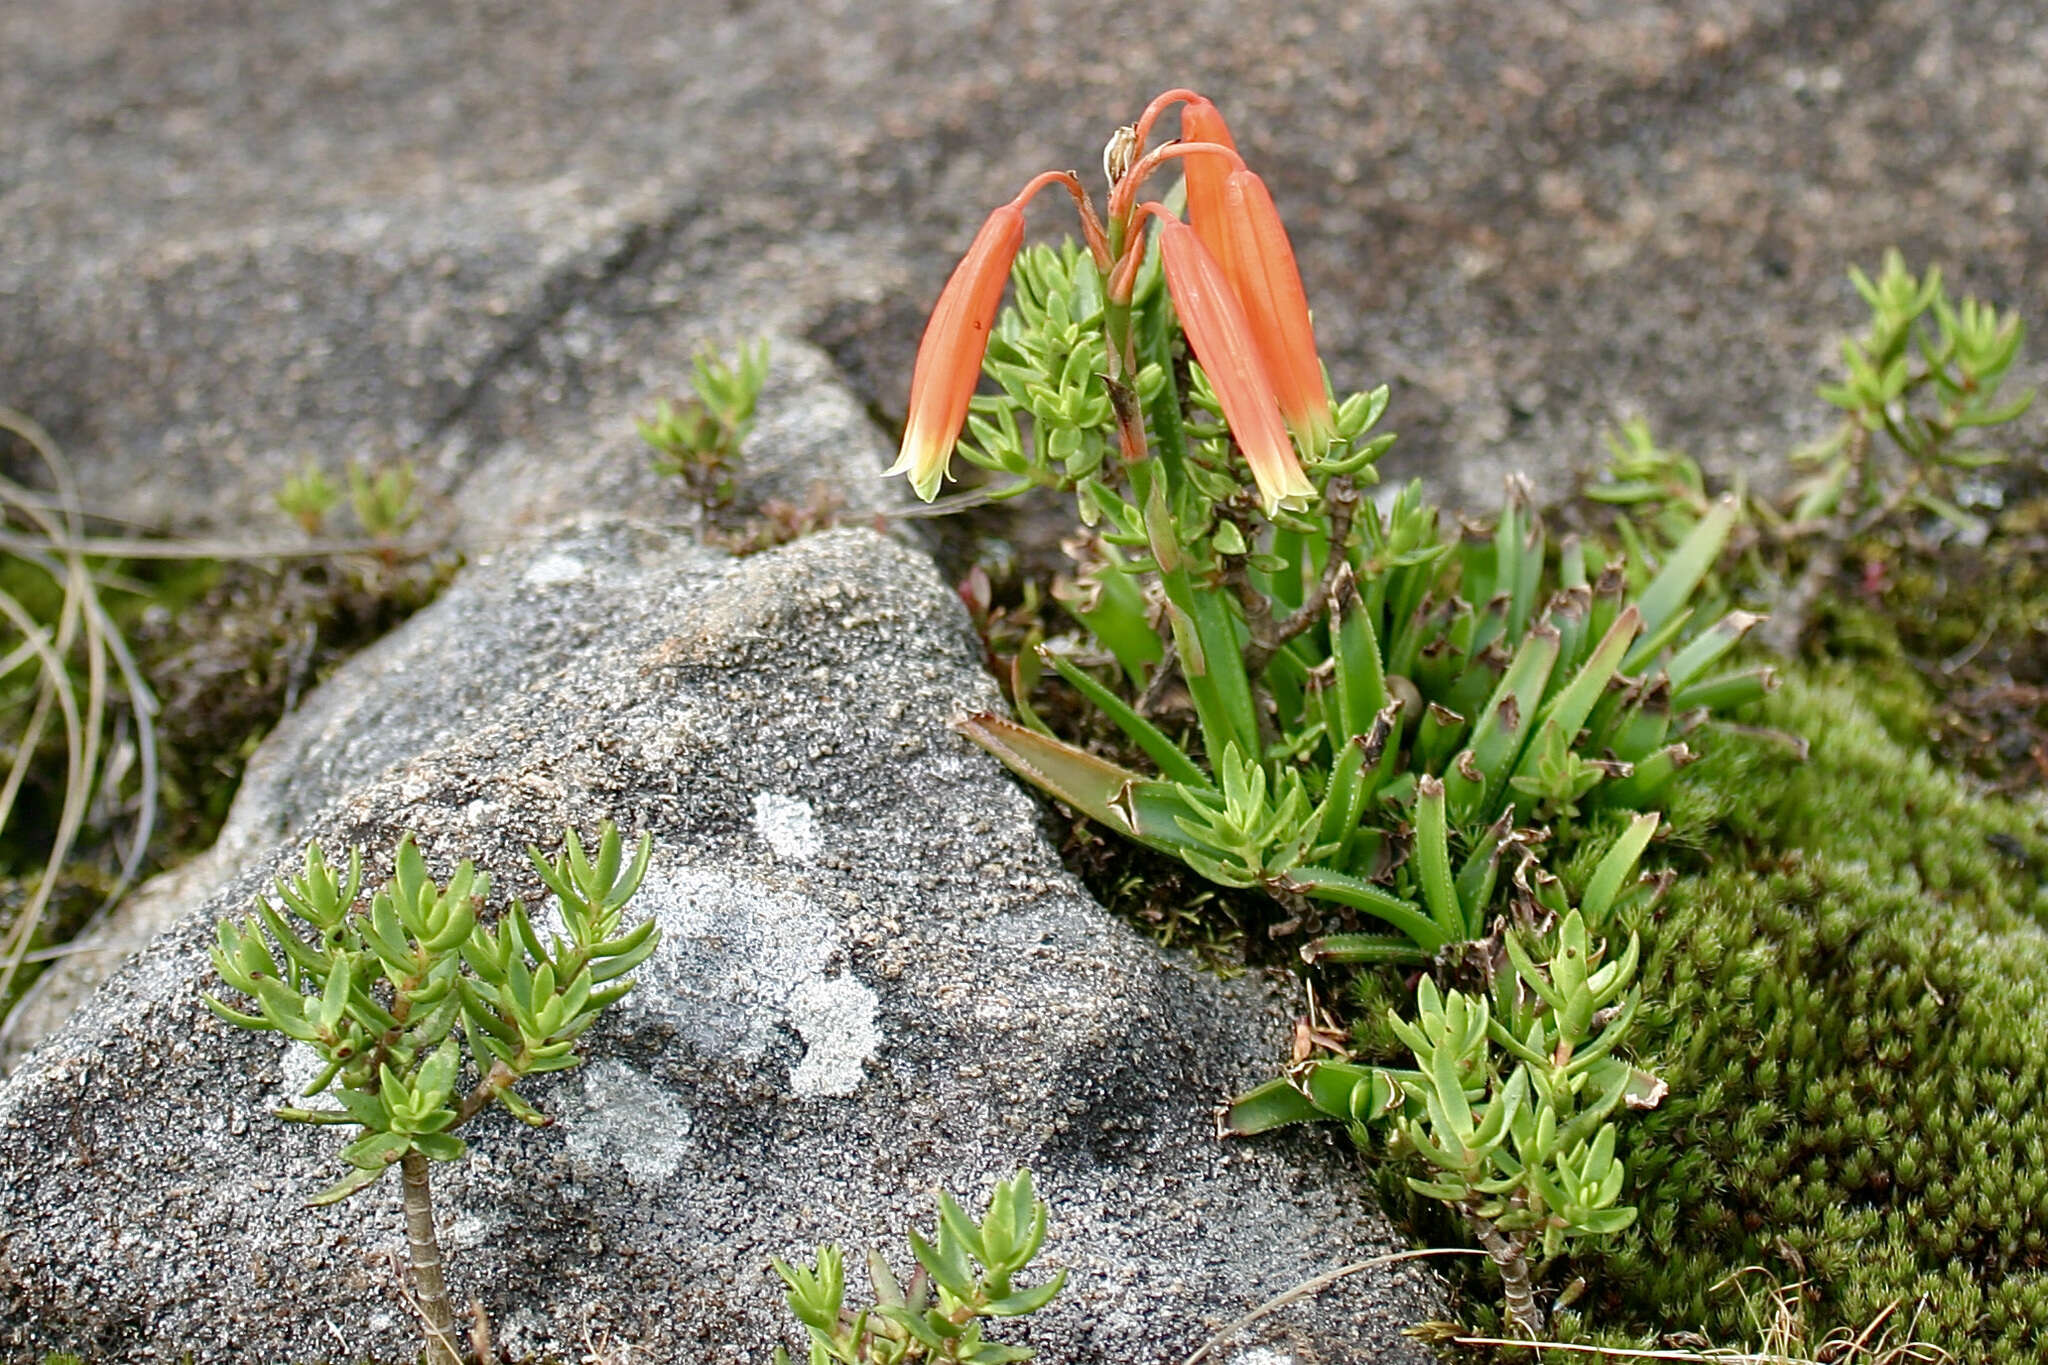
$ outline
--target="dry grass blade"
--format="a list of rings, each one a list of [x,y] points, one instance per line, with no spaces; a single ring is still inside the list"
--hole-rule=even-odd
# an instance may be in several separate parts
[[[25,523],[28,534],[7,532],[9,554],[47,577],[59,596],[54,622],[43,623],[18,597],[0,590],[0,615],[21,638],[0,655],[0,684],[31,668],[35,677],[22,692],[35,698],[14,740],[14,753],[0,796],[0,830],[12,819],[31,764],[47,733],[53,711],[62,717],[66,755],[63,794],[52,839],[34,890],[0,939],[0,999],[5,999],[30,952],[63,870],[95,801],[118,778],[125,759],[110,736],[111,692],[117,679],[135,726],[134,747],[141,771],[137,823],[106,904],[118,897],[138,872],[156,817],[157,763],[154,723],[156,702],[100,594],[101,584],[80,545],[85,519],[68,462],[46,432],[23,414],[0,406],[0,426],[37,454],[50,474],[55,493],[47,497],[0,478],[0,516]]]
[[[288,542],[253,542],[219,539],[148,539],[119,536],[99,537],[82,536],[48,539],[0,530],[0,551],[26,555],[35,552],[56,552],[67,555],[146,560],[267,560],[322,559],[339,555],[372,553],[409,558],[422,557],[444,547],[444,539],[399,540],[371,538],[296,539]],[[17,489],[7,488],[8,505],[18,508],[24,505],[16,500]]]
[[[1351,1275],[1368,1269],[1406,1261],[1438,1256],[1479,1256],[1485,1253],[1471,1248],[1426,1248],[1386,1255],[1347,1265],[1308,1280],[1262,1303],[1218,1332],[1183,1361],[1181,1365],[1199,1365],[1243,1329],[1291,1302],[1308,1297]]]
[[[1607,1359],[1685,1362],[1700,1365],[1949,1365],[1955,1358],[1944,1348],[1916,1340],[1892,1343],[1889,1323],[1899,1306],[1896,1301],[1884,1308],[1861,1331],[1838,1327],[1813,1348],[1807,1346],[1808,1331],[1804,1311],[1806,1281],[1777,1283],[1763,1266],[1747,1266],[1714,1285],[1715,1290],[1732,1287],[1743,1296],[1745,1311],[1758,1341],[1758,1348],[1648,1349],[1475,1336],[1451,1337],[1456,1345],[1528,1349],[1540,1360],[1544,1351]],[[1769,1288],[1752,1288],[1751,1277],[1763,1277]]]
[[[1855,1346],[1852,1340],[1830,1339],[1816,1355],[1790,1354],[1772,1350],[1758,1352],[1716,1348],[1697,1350],[1628,1348],[1575,1343],[1458,1335],[1450,1339],[1455,1345],[1526,1349],[1540,1354],[1549,1351],[1619,1360],[1646,1360],[1696,1363],[1700,1365],[1851,1365],[1851,1361],[1871,1365],[1906,1365],[1907,1361],[1925,1365],[1944,1365],[1955,1358],[1944,1349],[1927,1343],[1911,1342],[1876,1350]],[[1852,1348],[1846,1355],[1830,1351],[1832,1345],[1848,1345]]]

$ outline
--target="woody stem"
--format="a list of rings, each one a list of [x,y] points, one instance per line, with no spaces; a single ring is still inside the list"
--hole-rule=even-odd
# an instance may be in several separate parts
[[[1332,480],[1324,495],[1329,507],[1328,557],[1323,571],[1300,606],[1281,621],[1273,621],[1265,596],[1242,580],[1241,597],[1253,637],[1246,649],[1247,667],[1255,676],[1279,649],[1323,619],[1339,578],[1349,565],[1348,540],[1359,494],[1346,480]]]
[[[408,1151],[401,1159],[404,1206],[411,1265],[426,1333],[426,1358],[429,1365],[460,1365],[454,1345],[454,1318],[444,1276],[429,1183],[429,1159],[419,1151]]]

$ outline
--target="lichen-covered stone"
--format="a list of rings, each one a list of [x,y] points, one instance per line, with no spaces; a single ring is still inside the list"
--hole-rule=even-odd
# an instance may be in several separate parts
[[[401,831],[413,830],[437,871],[471,854],[509,894],[538,895],[521,849],[607,817],[654,834],[657,852],[637,905],[665,934],[634,995],[591,1034],[589,1064],[532,1087],[555,1126],[531,1131],[494,1112],[474,1125],[472,1159],[440,1171],[439,1204],[458,1298],[483,1300],[510,1352],[576,1356],[607,1338],[651,1362],[764,1362],[772,1342],[796,1339],[766,1262],[825,1240],[897,1246],[941,1185],[974,1202],[1018,1166],[1031,1166],[1055,1211],[1046,1260],[1072,1269],[1072,1289],[1016,1333],[1051,1362],[1175,1363],[1222,1323],[1311,1276],[1391,1247],[1352,1162],[1327,1136],[1226,1147],[1213,1136],[1211,1106],[1270,1069],[1285,1044],[1285,1009],[1254,978],[1226,984],[1161,953],[1089,901],[1057,864],[1030,798],[946,726],[952,715],[997,702],[959,608],[923,559],[866,530],[838,531],[738,562],[632,524],[595,520],[474,563],[440,601],[342,671],[266,745],[231,827],[248,857],[13,1073],[0,1101],[0,1342],[9,1354],[69,1346],[106,1360],[397,1359],[416,1342],[391,1259],[402,1245],[395,1182],[328,1211],[302,1207],[336,1172],[337,1132],[282,1126],[267,1113],[309,1075],[279,1037],[226,1030],[200,1008],[210,930],[298,858],[304,840],[366,845],[376,875]],[[1244,1332],[1235,1358],[1328,1363],[1427,1359],[1399,1330],[1433,1311],[1424,1273],[1402,1266],[1352,1276]]]

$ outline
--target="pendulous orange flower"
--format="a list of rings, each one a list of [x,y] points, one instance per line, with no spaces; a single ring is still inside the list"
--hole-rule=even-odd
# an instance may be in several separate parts
[[[1334,416],[1315,340],[1309,308],[1290,241],[1267,188],[1258,176],[1242,168],[1229,171],[1224,177],[1219,234],[1224,244],[1218,259],[1249,320],[1255,344],[1272,382],[1283,418],[1305,455],[1320,456],[1335,437]],[[1191,157],[1188,173],[1191,185],[1197,163],[1220,163],[1220,156]]]
[[[1184,165],[1188,222],[1219,263],[1227,265],[1222,227],[1225,217],[1225,192],[1232,165],[1224,158],[1211,155],[1188,156]],[[1183,105],[1180,115],[1181,142],[1214,144],[1236,152],[1236,145],[1218,109],[1206,99],[1195,95]]]
[[[1140,207],[1159,220],[1161,257],[1168,290],[1187,338],[1213,389],[1232,433],[1246,457],[1267,515],[1273,515],[1287,499],[1313,497],[1316,490],[1303,471],[1290,444],[1273,385],[1266,371],[1244,309],[1222,269],[1194,230],[1154,202]]]
[[[897,459],[886,474],[907,473],[919,498],[930,503],[948,472],[951,454],[965,422],[1009,273],[1024,238],[1025,220],[1023,198],[996,208],[987,218],[942,291],[930,317],[915,359],[905,431]]]

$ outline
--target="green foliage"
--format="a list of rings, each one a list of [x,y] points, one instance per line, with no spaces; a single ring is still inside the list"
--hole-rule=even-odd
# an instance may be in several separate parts
[[[415,523],[420,513],[415,469],[408,460],[373,471],[353,462],[347,468],[350,501],[357,520],[364,533],[374,540],[397,541]],[[302,487],[298,500],[303,509],[307,495]]]
[[[1561,878],[1539,878],[1530,892],[1542,919],[1507,927],[1491,992],[1443,991],[1426,975],[1417,990],[1412,1021],[1399,1009],[1385,1010],[1385,1025],[1414,1060],[1412,1070],[1310,1059],[1232,1104],[1225,1131],[1247,1135],[1300,1119],[1331,1118],[1346,1122],[1361,1145],[1378,1145],[1371,1130],[1382,1127],[1390,1155],[1419,1160],[1426,1174],[1408,1177],[1409,1188],[1455,1209],[1477,1234],[1503,1277],[1510,1316],[1525,1333],[1540,1328],[1531,1254],[1552,1262],[1573,1240],[1611,1236],[1635,1222],[1637,1209],[1621,1201],[1626,1171],[1616,1154],[1620,1131],[1610,1119],[1622,1105],[1653,1109],[1665,1094],[1665,1083],[1616,1054],[1628,1039],[1643,1002],[1634,986],[1641,936],[1631,927],[1626,948],[1607,961],[1602,937],[1610,926],[1639,924],[1662,883],[1631,881],[1636,864],[1659,823],[1655,815],[1631,819],[1586,877],[1576,906],[1569,903]]]
[[[1593,994],[1624,991],[1635,949],[1588,985],[1586,921],[1556,898],[1557,878],[1544,870],[1612,812],[1651,809],[1694,754],[1684,738],[1704,718],[1763,696],[1770,672],[1722,666],[1756,618],[1740,611],[1710,618],[1700,595],[1737,518],[1733,501],[1704,501],[1668,544],[1635,539],[1610,558],[1573,538],[1553,547],[1518,484],[1492,528],[1455,536],[1413,485],[1381,506],[1362,495],[1391,437],[1369,435],[1388,401],[1383,388],[1335,404],[1336,441],[1303,465],[1319,496],[1281,504],[1269,515],[1198,368],[1178,366],[1172,301],[1157,279],[1138,279],[1128,326],[1136,358],[1128,388],[1102,381],[1107,314],[1088,256],[1074,247],[1023,252],[1013,274],[1018,302],[1000,316],[984,367],[1002,393],[976,399],[968,458],[1015,479],[997,495],[1045,486],[1073,493],[1089,540],[1079,588],[1062,596],[1083,637],[1017,662],[1019,723],[984,713],[964,730],[1019,774],[1091,818],[1229,888],[1263,888],[1305,922],[1315,902],[1337,921],[1304,955],[1330,964],[1428,964],[1455,975],[1467,943],[1506,944],[1498,1021],[1480,1020],[1449,1081],[1420,1058],[1412,1074],[1314,1062],[1238,1101],[1231,1122],[1242,1133],[1311,1117],[1378,1118],[1397,1108],[1400,1140],[1434,1167],[1418,1187],[1461,1210],[1499,1265],[1517,1323],[1534,1327],[1531,1250],[1554,1259],[1568,1238],[1613,1235],[1631,1219],[1611,1115],[1626,1089],[1650,1105],[1662,1088],[1611,1053],[1634,1008],[1592,1040]],[[1056,737],[1031,708],[1030,681],[1047,669],[1094,708],[1157,773],[1153,776]],[[1469,1004],[1425,977],[1417,1030]],[[1632,869],[1655,825],[1640,822],[1618,866]],[[1111,460],[1140,438],[1155,454]],[[1527,932],[1502,927],[1511,911],[1529,921]]]
[[[1263,890],[1315,936],[1304,952],[1313,963],[1426,965],[1451,980],[1466,959],[1506,951],[1503,1044],[1480,1022],[1466,1072],[1496,1128],[1474,1156],[1471,1106],[1422,1068],[1415,1092],[1375,1072],[1412,1148],[1458,1162],[1424,1183],[1508,1249],[1497,1256],[1526,1324],[1529,1247],[1554,1257],[1566,1237],[1610,1235],[1625,1224],[1607,1078],[1621,1061],[1566,1077],[1517,1060],[1516,1048],[1614,1047],[1626,1022],[1597,1043],[1528,1002],[1581,998],[1566,961],[1594,950],[1546,871],[1614,813],[1653,809],[1694,752],[1685,740],[1705,718],[1760,698],[1773,683],[1768,670],[1723,667],[1755,616],[1711,613],[1703,588],[1730,539],[1737,504],[1703,497],[1670,540],[1627,539],[1614,553],[1571,537],[1553,546],[1518,481],[1492,527],[1454,532],[1416,484],[1381,502],[1364,494],[1394,437],[1374,431],[1389,402],[1384,386],[1332,400],[1287,418],[1299,447],[1241,449],[1218,387],[1190,355],[1206,343],[1191,321],[1209,296],[1171,278],[1124,197],[1112,198],[1106,239],[1019,252],[1010,270],[1015,302],[995,318],[981,366],[998,391],[969,399],[965,458],[998,476],[987,498],[1047,488],[1073,496],[1081,527],[1076,584],[1058,594],[1076,629],[1045,645],[1027,636],[1012,669],[1018,719],[973,715],[961,727],[1016,772],[1091,819],[1227,888]],[[1030,696],[1039,678],[1056,678],[1119,738],[1107,755],[1052,731]],[[1235,1110],[1240,1131],[1352,1110],[1269,1085]],[[1541,966],[1505,923],[1512,914],[1536,934],[1571,934]],[[966,303],[934,315],[939,344],[972,349],[979,337],[946,338]],[[1242,363],[1256,404],[1272,356],[1223,356]],[[1518,1127],[1514,1115],[1532,1086],[1549,1086]],[[1425,1133],[1430,1093],[1451,1129]],[[1276,252],[1261,277],[1293,270]],[[1245,345],[1227,318],[1215,335]],[[1631,869],[1654,822],[1626,855]]]
[[[2004,462],[2004,451],[1972,442],[1976,433],[2010,423],[2031,407],[2034,391],[2005,396],[2004,381],[2021,352],[2026,329],[2020,319],[1973,298],[1952,299],[1936,267],[1917,277],[1891,249],[1876,280],[1853,267],[1849,276],[1871,312],[1863,334],[1843,341],[1844,374],[1816,392],[1845,416],[1825,438],[1790,454],[1803,475],[1782,505],[1734,491],[1746,520],[1760,530],[1772,554],[1745,561],[1751,588],[1785,576],[1786,560],[1806,559],[1816,534],[1838,547],[1852,534],[1867,532],[1903,509],[1931,514],[1960,530],[1976,521],[1954,501],[1953,476]],[[1643,422],[1631,420],[1609,441],[1610,459],[1605,479],[1586,490],[1593,499],[1630,509],[1614,526],[1624,538],[1640,535],[1654,543],[1672,544],[1707,511],[1705,484],[1697,463],[1680,453],[1660,448]]]
[[[941,479],[963,405],[970,413],[963,454],[999,479],[983,498],[1052,488],[1076,499],[1076,582],[1055,595],[1076,622],[1073,635],[1042,644],[1029,632],[1011,669],[1018,720],[978,714],[962,728],[1016,772],[1085,816],[1229,889],[1263,889],[1313,932],[1310,962],[1421,966],[1413,1005],[1382,982],[1364,989],[1384,1010],[1343,1054],[1312,1018],[1295,1068],[1232,1106],[1236,1132],[1335,1116],[1367,1140],[1376,1124],[1423,1167],[1407,1188],[1460,1213],[1502,1274],[1511,1328],[1526,1336],[1540,1324],[1531,1254],[1553,1261],[1662,1240],[1629,1273],[1661,1281],[1660,1310],[1743,1267],[1685,1250],[1683,1239],[1730,1223],[1673,1221],[1680,1198],[1627,1193],[1616,1115],[1623,1103],[1655,1106],[1664,1086],[1615,1049],[1659,1043],[1687,1060],[1750,1038],[1733,1002],[1680,1054],[1668,1029],[1705,1011],[1729,961],[1707,952],[1665,976],[1683,930],[1626,918],[1638,858],[1670,801],[1679,849],[1719,848],[1686,891],[1718,884],[1734,905],[1860,829],[1869,838],[1875,800],[1807,836],[1793,810],[1733,847],[1701,815],[1737,816],[1681,776],[1699,725],[1765,699],[1771,672],[1731,665],[1758,616],[1726,605],[1744,592],[1765,591],[1786,609],[1775,642],[1787,654],[1850,541],[1911,506],[1963,527],[1949,476],[1997,460],[1965,434],[2012,420],[2032,399],[1999,396],[2022,339],[2018,321],[1910,274],[1894,252],[1877,280],[1851,272],[1872,319],[1821,396],[1847,414],[1787,515],[1743,495],[1713,498],[1698,467],[1633,424],[1613,444],[1613,471],[1593,496],[1622,510],[1610,523],[1619,552],[1571,538],[1552,546],[1518,488],[1491,529],[1452,534],[1415,488],[1372,502],[1384,388],[1333,401],[1321,385],[1285,235],[1247,169],[1187,227],[1155,203],[1133,208],[1144,177],[1176,155],[1213,167],[1225,154],[1201,141],[1147,154],[1140,144],[1163,104],[1199,98],[1171,91],[1110,145],[1111,198],[1099,219],[1072,176],[1042,175],[978,239],[933,314],[898,467],[929,500]],[[1798,1047],[1773,1066],[1728,1055],[1723,1074],[1672,1076],[1685,1110],[1699,1115],[1697,1085],[1767,1089],[1822,1062],[1810,1044],[1858,1017],[1810,962],[1760,976],[1740,1006],[1796,1000],[1825,1013],[1791,1026]],[[1817,1189],[1828,1235],[1852,1215],[1828,1159],[1814,1159],[1736,1223],[1746,1233],[1796,1216]],[[1060,183],[1079,201],[1087,247],[1012,253],[1025,198]],[[1685,1170],[1710,1200],[1748,1177],[1705,1162],[1698,1140],[1665,1168],[1630,1155],[1636,1174]],[[1031,693],[1051,679],[1109,727],[1048,726]],[[1722,1119],[1745,1144],[1788,1111],[1761,1095]],[[1873,1130],[1847,1091],[1799,1114]],[[1378,1032],[1399,1040],[1413,1067],[1367,1066]],[[959,359],[977,354],[998,392],[971,398]],[[1017,301],[988,324],[1008,261]],[[1905,1056],[1901,1040],[1864,1038],[1885,1065]],[[2030,1267],[2038,1250],[2025,1240],[1997,1254]],[[2005,1182],[1999,1193],[2037,1207],[2042,1192]],[[1771,1150],[1743,1149],[1747,1170],[1770,1169]],[[1227,242],[1220,264],[1198,243]]]
[[[309,460],[298,473],[288,477],[275,496],[279,508],[295,521],[308,536],[319,536],[324,529],[327,516],[340,504],[343,494],[317,463]]]
[[[786,1286],[788,1307],[808,1333],[810,1365],[897,1365],[901,1362],[956,1362],[960,1365],[995,1365],[1032,1359],[1031,1350],[983,1341],[982,1319],[1026,1316],[1049,1304],[1066,1283],[1065,1269],[1040,1286],[1021,1288],[1013,1280],[1037,1257],[1046,1233],[1048,1207],[1034,1196],[1030,1172],[1023,1171],[996,1186],[986,1217],[976,1224],[947,1192],[939,1193],[939,1225],[930,1239],[912,1231],[909,1240],[916,1266],[907,1280],[897,1277],[879,1253],[871,1251],[866,1262],[876,1304],[852,1314],[845,1307],[844,1252],[834,1245],[819,1246],[811,1268],[774,1260],[773,1267]],[[777,1348],[777,1365],[788,1365],[787,1352]]]
[[[641,438],[654,450],[654,467],[661,473],[683,478],[698,501],[707,506],[722,504],[732,496],[730,469],[748,432],[769,367],[769,346],[764,338],[750,346],[743,343],[729,362],[708,344],[693,356],[693,397],[676,403],[660,400],[654,419],[636,424]]]
[[[2048,1124],[2037,1099],[2048,1084],[2048,1035],[2030,1024],[2047,1010],[2048,822],[2040,813],[1982,797],[1894,739],[1850,687],[1798,678],[1765,707],[1765,722],[1813,737],[1809,762],[1765,738],[1734,738],[1682,779],[1673,803],[1679,842],[1699,849],[1691,868],[1674,882],[1643,957],[1635,1043],[1671,1084],[1670,1098],[1632,1125],[1631,1177],[1642,1218],[1611,1244],[1575,1253],[1597,1288],[1593,1303],[1559,1317],[1555,1332],[1615,1344],[1647,1344],[1679,1322],[1724,1340],[1751,1329],[1741,1297],[1715,1286],[1753,1264],[1802,1289],[1815,1334],[1859,1331],[1895,1302],[1901,1328],[1972,1363],[2034,1361],[2048,1323]]]
[[[623,912],[646,870],[652,846],[644,834],[629,865],[616,827],[604,824],[593,863],[572,830],[554,863],[530,850],[534,867],[558,899],[566,935],[543,939],[517,900],[492,927],[478,920],[490,882],[465,859],[445,884],[434,882],[409,835],[397,847],[393,879],[362,903],[362,850],[352,850],[345,869],[331,867],[317,844],[309,846],[303,873],[277,882],[278,905],[261,896],[243,925],[222,921],[211,960],[223,982],[253,1002],[253,1013],[204,997],[213,1014],[236,1027],[280,1032],[313,1048],[323,1066],[307,1095],[329,1093],[339,1108],[282,1108],[276,1116],[290,1122],[356,1126],[358,1135],[341,1153],[351,1172],[310,1203],[332,1203],[370,1185],[412,1151],[441,1162],[461,1159],[466,1147],[451,1132],[494,1102],[529,1124],[548,1121],[513,1089],[523,1077],[576,1065],[575,1041],[633,985],[625,975],[651,955],[659,939],[652,920],[624,930]],[[465,1044],[473,1082],[463,1087]]]
[[[984,372],[1000,386],[1000,395],[980,395],[971,402],[968,434],[958,451],[978,467],[1014,476],[1016,481],[999,487],[992,496],[1005,499],[1038,487],[1097,480],[1116,452],[1111,398],[1099,378],[1108,368],[1104,327],[1104,297],[1099,275],[1085,250],[1071,241],[1058,247],[1032,246],[1021,252],[1014,266],[1015,304],[1002,313],[985,357]],[[1166,379],[1155,363],[1135,377],[1134,386],[1141,396],[1156,396]]]
[[[1843,342],[1844,377],[1819,389],[1822,398],[1848,415],[1834,435],[1803,456],[1818,469],[1795,506],[1795,521],[1884,507],[1888,501],[1908,499],[1959,524],[1968,519],[1946,495],[1948,473],[1998,463],[2005,457],[1995,449],[1957,444],[1971,430],[2008,423],[2030,407],[2033,391],[2002,399],[2000,389],[2025,337],[2021,320],[1972,298],[1951,301],[1937,268],[1918,278],[1907,270],[1900,253],[1888,250],[1876,281],[1853,267],[1849,276],[1872,313],[1864,335]],[[1868,438],[1880,434],[1889,439],[1889,450],[1871,450]]]
[[[1157,778],[1084,752],[1044,731],[997,717],[973,717],[966,731],[1022,775],[1113,830],[1175,856],[1216,883],[1335,904],[1384,928],[1322,939],[1313,952],[1336,960],[1424,961],[1448,945],[1480,938],[1507,891],[1495,872],[1504,850],[1550,838],[1568,845],[1590,811],[1648,807],[1693,754],[1681,737],[1705,713],[1752,701],[1771,686],[1766,670],[1716,671],[1755,618],[1734,612],[1705,627],[1693,598],[1731,530],[1734,506],[1716,503],[1665,556],[1624,555],[1589,574],[1586,547],[1574,539],[1555,549],[1518,493],[1488,535],[1462,542],[1442,538],[1439,513],[1409,487],[1382,513],[1344,482],[1315,510],[1284,514],[1264,551],[1254,550],[1241,508],[1206,507],[1206,564],[1158,572],[1158,556],[1102,554],[1076,617],[1115,668],[1108,676],[1082,668],[1073,649],[1041,649],[1042,662],[1102,712],[1159,771]],[[1147,714],[1163,670],[1179,667],[1193,724]],[[1151,624],[1143,580],[1160,585],[1169,606],[1163,622]],[[1429,882],[1429,869],[1456,866],[1456,875]]]

